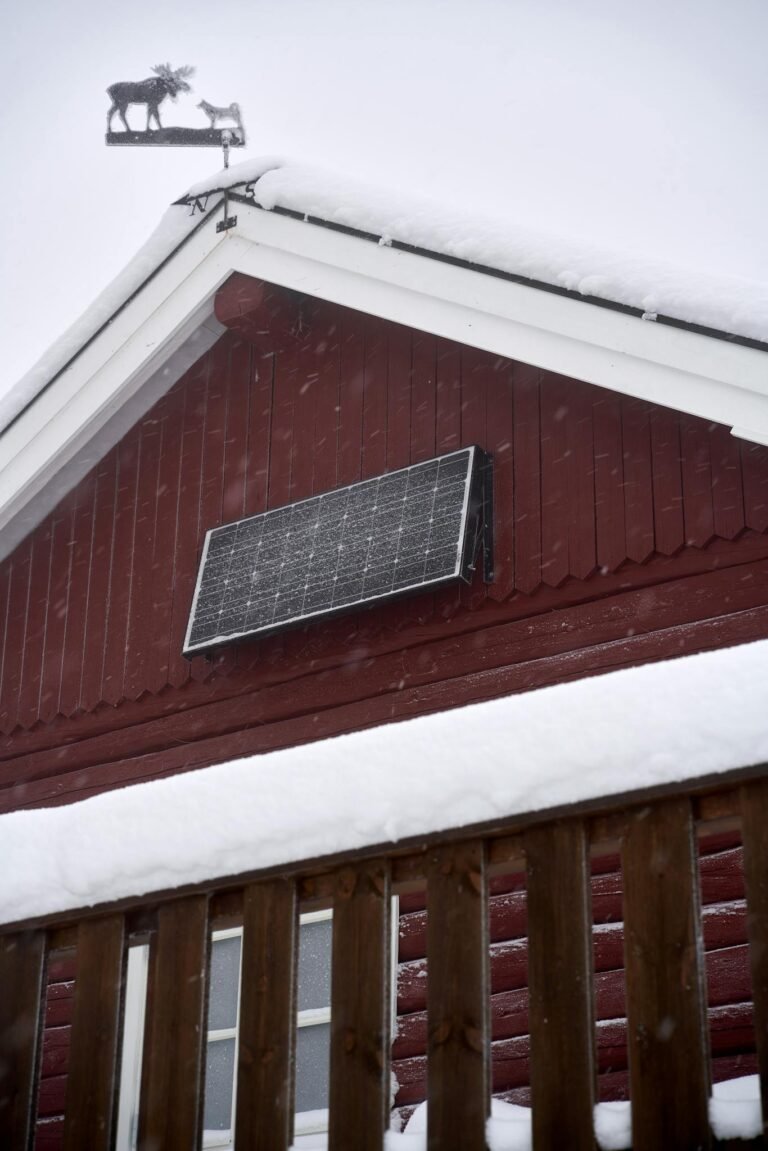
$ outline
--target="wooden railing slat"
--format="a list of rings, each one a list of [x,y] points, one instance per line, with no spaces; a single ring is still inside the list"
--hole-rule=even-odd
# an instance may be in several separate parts
[[[45,965],[45,932],[37,931],[0,937],[0,1147],[9,1151],[28,1151],[32,1137],[39,1043],[40,1039],[42,990]]]
[[[296,967],[297,911],[296,888],[294,881],[278,879],[245,888],[243,902],[244,912],[237,1088],[236,1146],[262,1151],[286,1151],[292,1142],[295,1027],[296,1023]]]
[[[124,920],[122,916],[112,916],[101,920],[83,920],[79,927],[77,946],[77,970],[66,1095],[63,1151],[107,1151],[111,1147],[115,1117],[116,1077],[124,964]]]
[[[741,792],[741,803],[748,932],[754,1011],[754,1022],[761,1090],[764,1141],[768,1147],[768,779],[742,787]]]
[[[638,811],[630,821],[623,844],[624,911],[630,1089],[632,1105],[633,1151],[700,1151],[712,1145],[708,1119],[709,1065],[699,903],[698,868],[690,800],[675,798]]]
[[[391,1000],[390,985],[391,896],[389,868],[386,863],[373,862],[343,869],[336,879],[333,913],[329,1151],[383,1151],[390,1101],[389,1057]]]
[[[593,979],[590,876],[585,829],[582,821],[569,821],[529,832],[526,837],[528,928],[529,944],[528,969],[531,1052],[530,1070],[534,1151],[592,1151],[595,1145],[593,1118],[595,1083]]]
[[[485,845],[477,841],[438,848],[430,856],[428,876],[428,913],[427,936],[428,970],[428,1151],[485,1151],[485,1124],[490,1109],[489,974],[488,896]]]
[[[146,1022],[139,1121],[139,1151],[195,1151],[201,1139],[203,1057],[206,1039],[206,989],[208,965],[208,900],[206,896],[194,896],[163,905],[158,912],[158,929],[151,945],[147,1018]]]

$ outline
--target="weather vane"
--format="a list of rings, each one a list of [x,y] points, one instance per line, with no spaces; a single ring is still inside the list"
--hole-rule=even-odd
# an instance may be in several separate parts
[[[177,126],[163,127],[160,118],[160,106],[169,96],[175,103],[179,94],[192,92],[189,80],[196,69],[187,65],[173,70],[168,62],[151,68],[154,75],[140,81],[122,81],[111,85],[106,91],[112,102],[107,115],[106,145],[135,146],[211,146],[222,147],[224,152],[224,166],[228,168],[230,147],[239,147],[245,145],[245,133],[239,105],[217,106],[202,100],[196,105],[209,122],[207,127],[195,128]],[[145,105],[147,112],[146,130],[138,131],[130,127],[126,113],[130,105]],[[112,125],[116,113],[124,125],[122,131],[112,131]],[[217,128],[218,121],[230,121],[231,127]]]

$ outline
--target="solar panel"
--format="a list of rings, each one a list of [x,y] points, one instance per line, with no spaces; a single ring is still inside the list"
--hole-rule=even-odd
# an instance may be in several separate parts
[[[470,447],[208,531],[206,536],[184,648],[188,657],[241,638],[261,635],[323,616],[459,579],[470,581],[484,524],[490,528],[490,517],[484,510],[490,497],[490,458],[478,447]]]

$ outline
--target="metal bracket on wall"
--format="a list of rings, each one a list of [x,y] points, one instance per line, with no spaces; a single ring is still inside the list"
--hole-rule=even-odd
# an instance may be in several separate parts
[[[494,532],[493,474],[492,456],[488,453],[484,453],[484,458],[481,465],[482,487],[482,530],[483,568],[484,583],[492,583],[494,578],[493,552]]]

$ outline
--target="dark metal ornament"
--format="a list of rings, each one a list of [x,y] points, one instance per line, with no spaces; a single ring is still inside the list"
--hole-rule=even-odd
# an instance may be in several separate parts
[[[222,107],[202,101],[197,105],[209,122],[208,126],[200,129],[176,126],[163,127],[160,118],[160,106],[169,96],[175,103],[179,94],[193,91],[189,79],[196,69],[187,65],[173,70],[167,62],[152,68],[154,75],[138,82],[124,81],[113,84],[106,90],[112,102],[107,115],[106,144],[112,146],[196,146],[223,147],[227,158],[229,147],[240,147],[245,145],[245,134],[239,106],[235,103]],[[147,112],[146,130],[132,129],[128,122],[127,111],[130,105],[145,105]],[[114,132],[112,126],[116,113],[122,122],[123,130]],[[231,127],[216,128],[217,121],[231,121]]]

